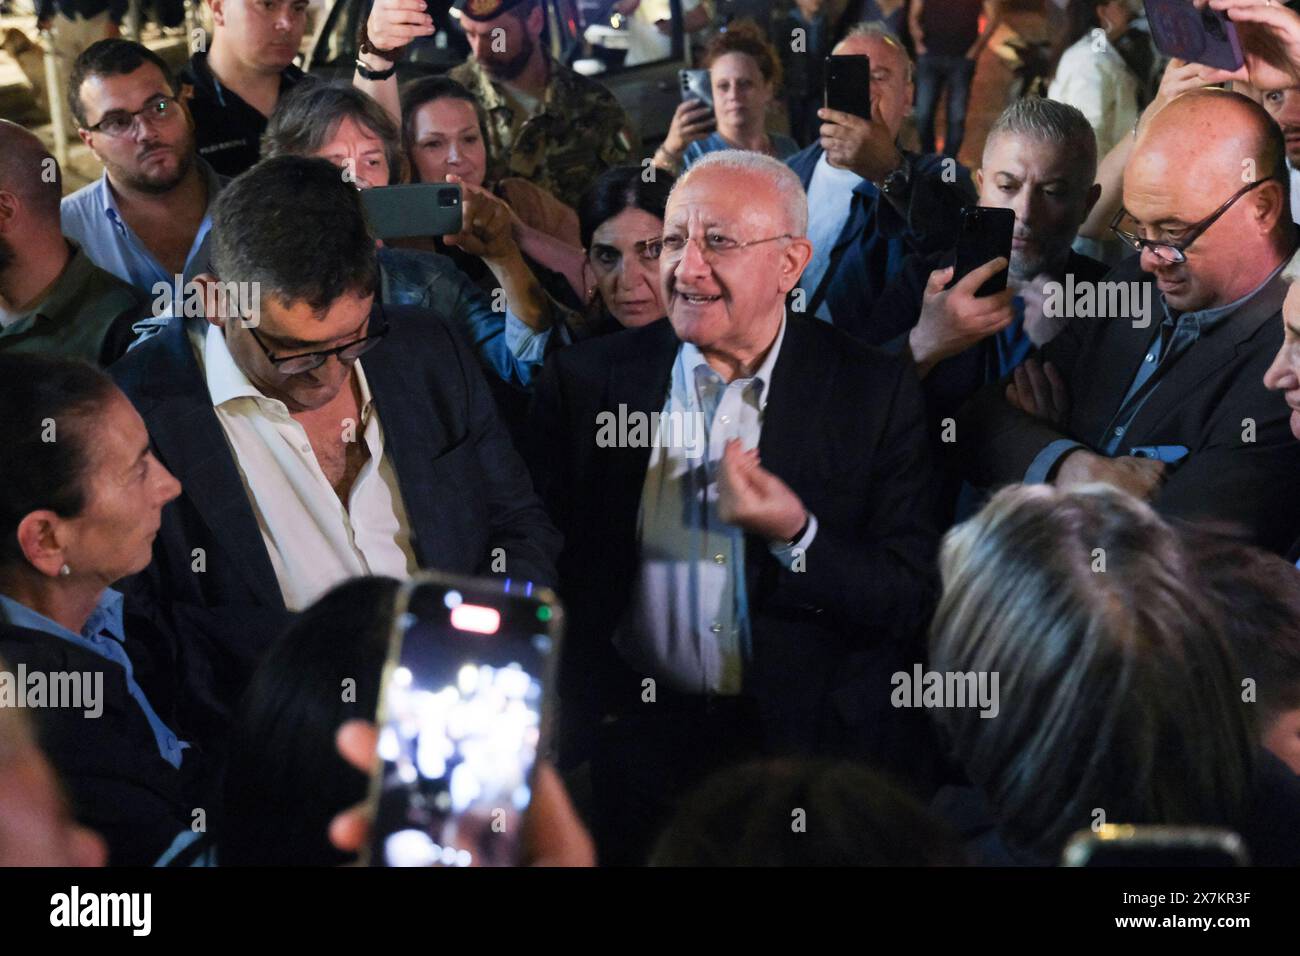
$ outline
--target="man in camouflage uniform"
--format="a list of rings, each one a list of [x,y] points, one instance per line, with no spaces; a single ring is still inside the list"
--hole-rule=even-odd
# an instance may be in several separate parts
[[[449,74],[471,90],[486,111],[490,182],[506,176],[520,176],[546,189],[569,206],[576,206],[582,193],[601,172],[639,154],[639,139],[614,96],[603,86],[552,60],[540,40],[545,15],[538,0],[456,0],[455,7],[473,54]]]

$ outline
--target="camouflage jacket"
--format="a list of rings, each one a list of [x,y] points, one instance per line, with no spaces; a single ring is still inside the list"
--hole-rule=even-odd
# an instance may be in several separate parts
[[[474,94],[486,111],[490,182],[506,176],[520,176],[545,189],[575,209],[583,192],[601,172],[639,153],[639,142],[622,107],[605,87],[552,60],[549,64],[549,79],[538,113],[526,119],[512,141],[514,110],[500,90],[472,58],[449,73]]]

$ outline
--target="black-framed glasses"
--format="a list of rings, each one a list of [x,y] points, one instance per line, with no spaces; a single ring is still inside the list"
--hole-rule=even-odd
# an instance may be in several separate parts
[[[337,356],[340,362],[349,363],[354,362],[380,342],[389,330],[389,325],[381,303],[379,307],[379,321],[370,328],[366,336],[340,346],[287,356],[275,356],[262,340],[253,326],[249,325],[249,331],[268,359],[282,375],[301,374],[319,368],[331,356]]]
[[[90,132],[98,132],[111,137],[120,137],[133,129],[137,118],[157,123],[166,121],[179,112],[179,101],[173,96],[161,95],[152,99],[143,107],[137,111],[115,110],[108,113],[97,123],[84,128]]]
[[[686,246],[690,241],[696,241],[700,248],[701,254],[707,262],[713,262],[718,258],[745,248],[778,240],[795,238],[791,233],[742,242],[714,231],[708,231],[702,238],[677,235],[666,235],[647,241],[646,252],[652,258],[657,259],[664,258],[671,261],[681,258],[684,254]]]
[[[1126,244],[1140,253],[1144,249],[1148,249],[1158,258],[1172,265],[1186,262],[1186,250],[1216,222],[1244,195],[1259,186],[1275,178],[1271,176],[1254,181],[1241,188],[1208,217],[1191,226],[1187,235],[1177,242],[1152,240],[1141,237],[1130,229],[1120,228],[1131,222],[1136,228],[1137,222],[1122,206],[1110,226],[1111,231]]]

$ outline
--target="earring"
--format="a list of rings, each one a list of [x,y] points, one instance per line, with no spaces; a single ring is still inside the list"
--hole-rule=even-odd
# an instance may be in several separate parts
[[[66,563],[64,563],[59,570],[59,574],[62,576],[68,576],[71,574],[71,570],[70,566]]]

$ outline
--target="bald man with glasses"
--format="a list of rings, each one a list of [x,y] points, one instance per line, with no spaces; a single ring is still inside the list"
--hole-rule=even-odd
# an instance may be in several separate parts
[[[1282,340],[1281,309],[1287,286],[1280,274],[1296,248],[1282,135],[1263,108],[1238,94],[1207,88],[1183,94],[1158,115],[1136,144],[1124,174],[1124,203],[1111,228],[1136,254],[1090,289],[1057,298],[1058,306],[1076,310],[1064,332],[1009,377],[980,393],[956,416],[956,450],[968,480],[987,489],[1018,481],[1075,485],[1097,482],[1112,484],[1149,501],[1168,516],[1232,523],[1260,546],[1284,553],[1300,533],[1300,501],[1287,487],[1300,465],[1300,446],[1290,433],[1287,404],[1261,381]]]

